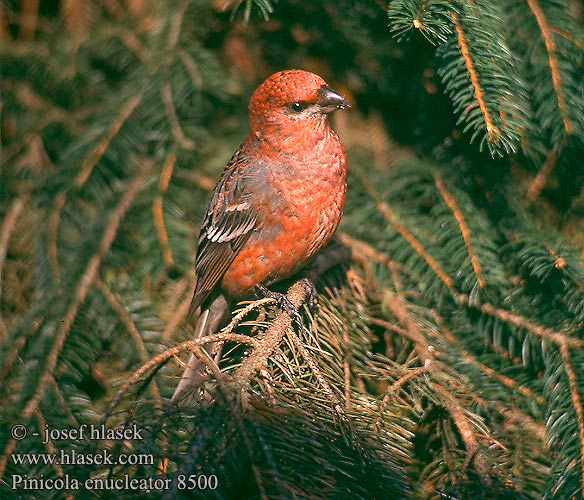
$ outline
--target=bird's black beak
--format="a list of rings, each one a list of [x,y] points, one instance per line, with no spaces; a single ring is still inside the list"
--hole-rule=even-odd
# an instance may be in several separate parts
[[[343,109],[350,106],[349,102],[343,97],[339,94],[327,86],[323,86],[318,93],[317,103],[321,108],[324,113],[329,113],[334,111],[337,109]]]

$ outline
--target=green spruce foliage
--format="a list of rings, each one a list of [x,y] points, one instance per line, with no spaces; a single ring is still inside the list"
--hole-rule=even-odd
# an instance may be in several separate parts
[[[584,44],[582,6],[572,0],[390,0],[178,2],[63,0],[59,2],[4,2],[0,14],[1,96],[0,253],[0,497],[8,499],[107,498],[326,499],[445,498],[578,499],[584,490]],[[352,107],[332,119],[349,153],[349,189],[345,214],[336,240],[315,263],[319,307],[315,312],[304,306],[306,292],[292,279],[280,287],[303,312],[300,325],[268,299],[240,303],[228,327],[208,338],[192,342],[192,325],[185,322],[192,291],[196,239],[204,205],[224,165],[247,132],[247,102],[255,86],[274,71],[297,67],[317,72],[352,102]],[[211,340],[224,346],[220,362],[208,361],[208,380],[178,407],[169,402],[189,354]],[[122,438],[89,433],[125,427],[131,433]],[[81,429],[86,433],[77,437],[58,432]],[[58,430],[46,441],[45,429]]]

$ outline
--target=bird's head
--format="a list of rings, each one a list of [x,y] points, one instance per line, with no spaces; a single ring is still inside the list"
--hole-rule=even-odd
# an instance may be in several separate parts
[[[342,109],[349,106],[349,102],[338,93],[331,89],[321,77],[313,73],[301,70],[286,70],[274,74],[267,79],[254,91],[249,104],[250,122],[252,133],[259,137],[264,134],[279,131],[283,133],[293,133],[294,131],[308,128],[313,130],[326,122],[327,115],[338,109]]]

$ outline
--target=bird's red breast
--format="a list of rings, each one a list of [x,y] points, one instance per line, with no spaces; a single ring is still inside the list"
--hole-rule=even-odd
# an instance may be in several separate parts
[[[276,166],[271,165],[267,177],[269,186],[260,188],[253,207],[258,214],[257,227],[229,267],[222,280],[221,286],[231,296],[242,296],[259,283],[267,284],[278,281],[299,270],[326,244],[335,231],[340,221],[345,203],[346,183],[346,157],[342,143],[329,127],[321,140],[301,158],[285,161]]]

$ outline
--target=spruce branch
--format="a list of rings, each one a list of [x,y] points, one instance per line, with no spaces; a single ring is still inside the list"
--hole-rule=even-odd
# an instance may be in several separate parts
[[[232,331],[243,319],[250,312],[256,309],[262,308],[266,305],[275,303],[275,299],[268,297],[264,297],[264,298],[253,301],[249,303],[239,311],[235,314],[227,326],[222,329],[222,331]]]
[[[24,208],[28,200],[28,195],[25,194],[13,200],[8,209],[6,214],[3,218],[0,228],[0,302],[2,298],[3,284],[3,271],[8,250],[10,240],[20,214]],[[4,332],[5,326],[3,318],[0,315],[0,321],[1,325],[0,332],[0,341],[4,336]]]
[[[148,49],[142,42],[138,36],[132,31],[122,29],[119,36],[126,48],[133,54],[143,63],[147,63],[151,57],[151,53]]]
[[[62,213],[66,200],[66,193],[63,191],[58,194],[55,198],[54,205],[49,217],[47,240],[47,254],[48,254],[54,281],[57,283],[61,283],[61,274],[59,262],[58,240],[58,236]]]
[[[481,371],[487,375],[494,378],[505,386],[518,392],[524,396],[534,400],[540,405],[545,405],[546,401],[542,396],[537,395],[534,391],[511,378],[500,373],[489,366],[477,360],[475,356],[468,350],[463,348],[457,338],[448,328],[445,323],[436,310],[432,310],[431,313],[439,328],[438,334],[445,339],[459,351],[462,356],[470,365],[475,365]]]
[[[197,65],[189,53],[183,49],[178,49],[178,55],[186,70],[189,76],[194,89],[200,90],[203,86],[203,79]]]
[[[84,272],[77,284],[73,298],[61,323],[46,358],[43,370],[39,377],[34,393],[26,402],[22,411],[22,418],[26,423],[38,409],[41,401],[53,377],[57,362],[72,326],[73,322],[91,287],[98,274],[100,263],[110,248],[115,238],[122,219],[130,207],[139,190],[142,180],[140,176],[136,176],[130,183],[119,203],[112,214],[101,239],[97,252],[90,258]],[[9,457],[13,451],[17,441],[12,437],[7,443],[0,459],[0,478],[4,473]]]
[[[178,305],[173,311],[173,314],[167,322],[164,330],[161,335],[161,342],[164,344],[169,342],[178,328],[183,324],[187,317],[192,299],[192,287],[186,279],[181,281],[182,286],[180,286],[177,292],[178,297],[183,296]]]
[[[556,95],[558,108],[566,134],[571,136],[572,132],[572,124],[570,119],[567,114],[566,105],[562,84],[562,79],[556,52],[556,46],[551,35],[551,30],[543,10],[537,0],[527,0],[528,5],[534,16],[540,29],[543,40],[547,51],[552,81]]]
[[[88,153],[83,160],[79,170],[74,179],[73,184],[76,190],[81,189],[86,183],[95,167],[106,152],[111,142],[118,134],[122,126],[136,109],[142,98],[141,92],[129,98],[122,108],[119,114],[112,122],[107,129],[103,137]],[[67,199],[67,191],[62,191],[56,196],[53,209],[49,217],[49,231],[47,241],[47,249],[51,264],[54,278],[57,283],[61,281],[61,274],[58,255],[58,235],[62,211],[65,206]]]
[[[433,382],[432,386],[437,393],[441,395],[440,401],[443,403],[451,416],[460,434],[467,452],[462,471],[463,474],[471,462],[475,465],[478,475],[484,483],[489,484],[491,473],[485,459],[480,451],[479,445],[476,438],[477,434],[466,414],[466,410],[453,396],[450,391],[437,382]]]
[[[67,418],[69,423],[72,427],[79,428],[80,424],[76,416],[73,412],[71,406],[65,398],[62,387],[61,388],[53,376],[51,379],[51,386],[54,398],[55,397],[61,411]]]
[[[5,86],[15,92],[15,97],[20,104],[32,112],[37,113],[44,118],[36,124],[35,131],[30,133],[39,132],[47,126],[56,123],[61,123],[69,132],[79,132],[82,128],[82,120],[95,111],[93,107],[89,107],[81,108],[74,113],[58,105],[53,101],[38,92],[27,83],[14,82],[14,84],[9,79]]]
[[[136,109],[142,100],[142,93],[139,92],[128,99],[123,105],[118,116],[117,115],[106,131],[103,137],[88,153],[82,163],[79,171],[73,183],[74,187],[78,189],[85,185],[93,170],[107,150],[111,142],[118,134],[123,125]]]
[[[39,320],[33,320],[30,325],[19,337],[14,343],[11,350],[5,356],[2,362],[2,368],[0,371],[0,380],[5,381],[10,373],[15,364],[18,360],[22,350],[25,346],[28,340],[36,331],[36,327],[38,326]]]
[[[33,37],[37,29],[39,18],[39,12],[40,2],[37,0],[25,0],[22,5],[21,14],[19,17],[19,31],[18,35],[20,40],[27,40]]]
[[[555,452],[552,457],[552,473],[547,479],[547,483],[543,498],[577,498],[583,492],[582,445],[582,405],[581,384],[578,371],[574,369],[574,364],[581,364],[583,359],[582,351],[564,346],[548,353],[546,369],[544,375],[545,388],[549,391],[550,395],[545,417],[547,443]]]
[[[280,311],[272,322],[263,337],[260,346],[254,350],[254,352],[243,360],[240,367],[233,376],[235,389],[239,392],[244,409],[248,403],[248,392],[252,377],[254,373],[263,369],[267,366],[268,359],[277,348],[285,334],[292,326],[293,319],[289,314],[284,311]],[[299,308],[305,300],[307,292],[304,286],[298,281],[288,290],[287,297],[295,308]]]
[[[409,369],[405,374],[389,386],[385,393],[380,406],[380,415],[385,408],[391,396],[395,395],[407,382],[414,378],[427,372],[429,368],[428,364],[424,364],[424,365]],[[408,336],[408,331],[403,329],[399,329],[398,333],[405,336]],[[392,326],[389,322],[385,322],[388,328]]]
[[[184,17],[191,2],[188,0],[183,0],[178,3],[178,6],[173,11],[173,15],[169,21],[166,45],[166,49],[170,52],[174,51],[178,44],[182,30],[182,28]]]
[[[560,36],[576,46],[581,49],[584,49],[584,41],[581,37],[579,38],[563,29],[556,26],[549,26],[550,31]]]
[[[108,303],[112,308],[131,337],[137,349],[139,356],[140,362],[146,362],[150,356],[147,350],[142,337],[135,324],[128,313],[128,310],[119,302],[118,298],[100,278],[96,276],[94,283],[96,287],[103,295]],[[159,410],[163,407],[159,388],[156,381],[152,380],[150,384],[150,390]]]
[[[452,16],[462,57],[464,61],[474,92],[474,96],[483,115],[489,143],[495,143],[499,140],[501,132],[499,128],[495,126],[490,112],[486,104],[482,85],[479,80],[473,59],[471,55],[464,31],[463,31],[457,14],[453,12]]]
[[[367,263],[369,259],[388,267],[391,270],[401,267],[399,263],[390,259],[387,253],[381,252],[365,242],[353,237],[343,231],[337,233],[337,237],[341,243],[351,248],[353,258],[363,263]]]
[[[577,349],[584,346],[584,340],[572,336],[567,332],[557,331],[540,325],[527,318],[496,306],[487,302],[481,304],[477,304],[472,301],[468,295],[462,294],[458,294],[456,297],[457,302],[477,309],[487,314],[519,327],[523,328],[536,335],[545,339],[550,340],[560,345],[566,345]]]
[[[538,161],[549,151],[550,147],[564,147],[571,144],[580,144],[584,137],[583,96],[581,86],[581,71],[584,53],[582,49],[582,32],[573,11],[564,2],[529,0],[525,2],[508,2],[511,18],[516,19],[517,26],[521,27],[513,41],[523,61],[523,70],[529,81],[536,121],[527,134],[526,154]],[[543,137],[549,137],[549,143],[545,145]]]
[[[479,475],[484,482],[489,483],[490,472],[487,463],[480,450],[473,426],[467,416],[463,407],[441,383],[442,363],[438,362],[434,354],[435,348],[428,343],[424,336],[411,317],[407,307],[396,294],[387,295],[384,302],[390,312],[403,327],[408,338],[413,341],[416,351],[421,363],[433,376],[432,386],[436,393],[441,395],[440,400],[445,406],[459,431],[465,446],[467,453],[465,464],[473,462]]]
[[[294,331],[288,328],[287,334],[290,339],[299,352],[310,369],[324,393],[329,397],[336,411],[339,415],[343,415],[343,411],[341,403],[333,391],[330,385],[322,374],[317,363],[310,354]]]
[[[262,17],[267,21],[274,10],[270,0],[224,0],[223,9],[226,10],[232,7],[232,19],[235,18],[237,12],[242,4],[244,4],[244,8],[242,17],[245,22],[249,22],[253,6],[257,8]]]
[[[350,349],[350,343],[347,325],[343,325],[342,332],[343,358],[343,381],[345,408],[346,411],[350,410],[351,406],[351,365],[353,364]]]
[[[161,89],[161,94],[167,117],[173,136],[174,141],[183,148],[188,151],[192,151],[195,150],[195,143],[190,139],[186,137],[183,131],[178,118],[173,99],[171,85],[169,79],[163,82]]]
[[[174,262],[168,239],[168,233],[165,225],[163,211],[163,198],[168,188],[176,161],[176,147],[171,147],[165,161],[164,161],[158,184],[158,192],[153,200],[152,211],[154,222],[157,232],[158,238],[162,251],[163,261],[167,268],[171,268],[174,264]]]
[[[371,181],[363,173],[359,172],[359,176],[361,181],[376,204],[377,208],[383,216],[408,243],[424,260],[437,276],[444,284],[447,288],[451,289],[454,283],[452,279],[442,268],[432,255],[426,250],[422,244],[399,218],[396,216],[387,203],[382,200],[377,190]]]
[[[455,111],[459,116],[458,123],[464,125],[464,132],[472,130],[471,142],[481,135],[480,150],[486,145],[493,157],[516,153],[518,143],[528,124],[530,110],[526,94],[527,88],[517,67],[515,56],[512,52],[504,35],[504,23],[501,8],[498,3],[479,0],[471,3],[457,2],[457,7],[451,14],[455,35],[443,46],[439,48],[438,55],[443,64],[438,72],[455,107]]]
[[[452,28],[449,22],[449,18],[452,11],[452,6],[451,2],[440,0],[393,0],[389,2],[387,14],[390,22],[390,28],[393,35],[400,41],[412,32],[412,30],[417,30],[432,44],[442,43],[446,42],[447,38],[452,32]]]
[[[150,359],[136,370],[132,374],[124,383],[110,402],[107,409],[102,416],[101,423],[105,423],[109,418],[124,396],[131,387],[137,383],[147,374],[153,371],[156,372],[169,360],[184,352],[192,352],[204,362],[209,361],[204,356],[200,347],[213,342],[220,342],[231,341],[240,343],[254,347],[259,345],[258,341],[252,337],[227,331],[222,331],[216,334],[211,334],[201,338],[186,341],[167,349],[161,353]]]
[[[470,236],[470,232],[468,227],[454,197],[447,191],[441,178],[437,173],[434,174],[436,187],[440,193],[445,202],[452,211],[455,218],[459,226],[463,239],[468,251],[469,257],[479,285],[481,287],[485,287],[485,281],[483,277],[480,263],[476,253],[475,254]]]
[[[581,384],[578,379],[570,358],[570,353],[569,346],[565,343],[560,346],[560,351],[566,373],[569,383],[570,395],[576,416],[579,435],[579,447],[580,455],[579,459],[580,463],[580,484],[581,492],[584,492],[584,409],[582,404],[582,400],[580,396]]]
[[[548,153],[541,167],[533,179],[528,188],[526,195],[528,200],[532,203],[539,197],[551,173],[557,162],[558,158],[559,148],[554,146]]]

